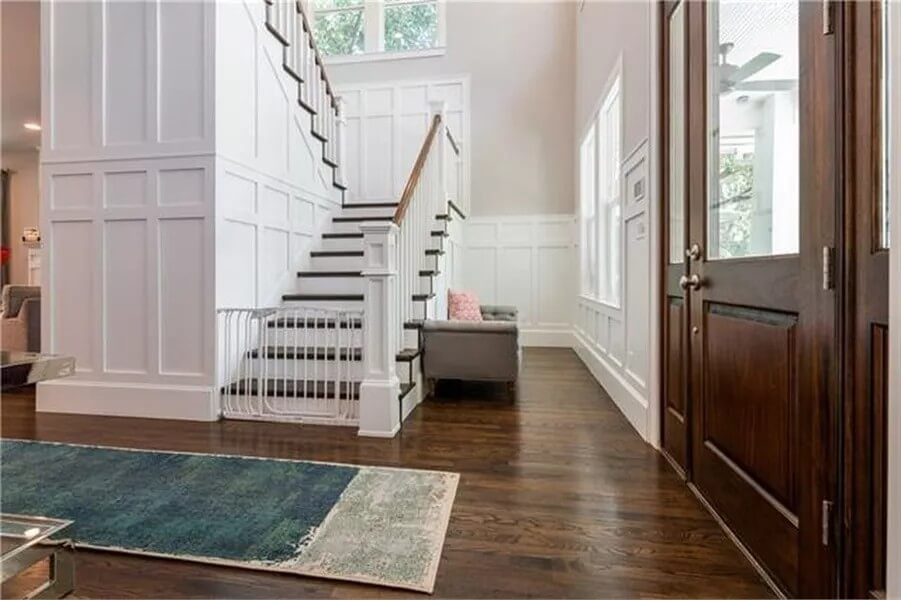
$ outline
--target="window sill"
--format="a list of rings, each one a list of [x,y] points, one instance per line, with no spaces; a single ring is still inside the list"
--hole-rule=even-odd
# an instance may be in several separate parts
[[[386,61],[435,57],[446,55],[446,45],[434,48],[419,50],[396,52],[378,52],[349,55],[324,57],[324,61],[326,65],[336,65]]]

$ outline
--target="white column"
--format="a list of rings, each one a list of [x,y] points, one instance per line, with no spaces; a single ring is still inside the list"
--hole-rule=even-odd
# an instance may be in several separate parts
[[[363,275],[365,279],[363,327],[363,350],[364,376],[360,391],[360,412],[359,435],[374,437],[393,437],[399,429],[399,380],[396,373],[396,330],[400,326],[397,322],[395,306],[397,301],[397,273],[396,256],[398,227],[392,222],[367,222],[359,226],[364,236],[364,264]]]

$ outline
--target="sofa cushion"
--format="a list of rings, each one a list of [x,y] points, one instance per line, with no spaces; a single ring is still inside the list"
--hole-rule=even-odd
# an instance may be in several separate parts
[[[450,320],[467,321],[472,321],[479,322],[483,320],[478,299],[474,293],[465,291],[460,291],[448,290],[448,316]]]

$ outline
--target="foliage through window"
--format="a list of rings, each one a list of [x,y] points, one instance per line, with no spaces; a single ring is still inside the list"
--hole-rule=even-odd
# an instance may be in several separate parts
[[[317,43],[323,55],[342,56],[369,53],[414,51],[435,48],[441,45],[439,0],[314,0],[314,30]]]

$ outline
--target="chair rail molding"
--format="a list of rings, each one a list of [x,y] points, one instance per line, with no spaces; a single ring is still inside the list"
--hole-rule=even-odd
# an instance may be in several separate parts
[[[526,346],[572,347],[572,319],[575,293],[576,271],[573,265],[577,262],[574,214],[553,215],[499,216],[470,217],[464,225],[464,262],[466,266],[462,281],[464,286],[476,292],[482,303],[514,305],[519,309],[521,343]]]

